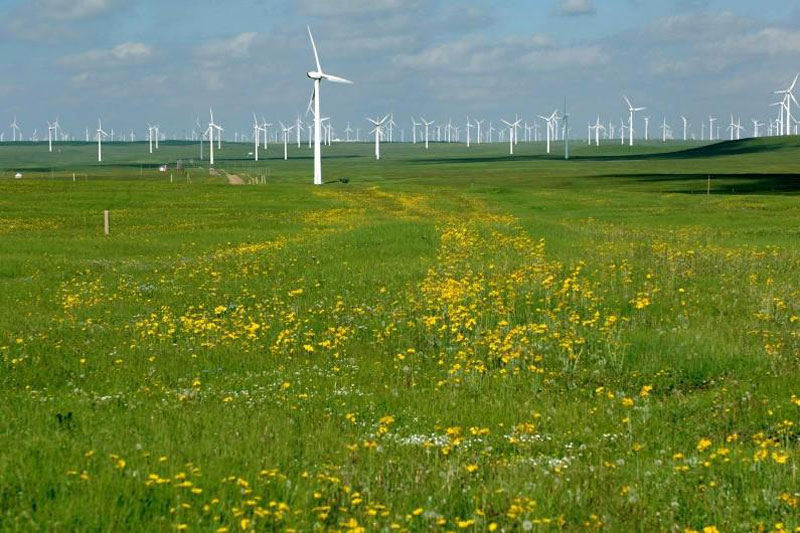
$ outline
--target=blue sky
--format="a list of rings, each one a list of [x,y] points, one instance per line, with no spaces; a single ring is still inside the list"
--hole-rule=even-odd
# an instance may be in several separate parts
[[[76,135],[102,115],[106,129],[142,131],[147,121],[158,122],[169,134],[190,130],[197,115],[205,122],[209,105],[227,131],[248,131],[253,111],[273,122],[286,121],[305,111],[312,85],[304,73],[314,65],[304,26],[312,25],[325,71],[357,81],[355,86],[323,86],[322,108],[343,130],[345,120],[366,128],[364,117],[392,112],[406,123],[410,114],[464,122],[466,115],[496,120],[516,114],[528,118],[554,110],[567,95],[573,115],[581,124],[599,113],[604,121],[624,117],[624,93],[659,123],[664,115],[675,125],[683,112],[697,125],[709,115],[767,119],[773,91],[788,84],[800,68],[800,3],[793,0],[505,0],[501,2],[486,0],[294,0],[290,2],[270,0],[0,0],[0,68],[0,130],[6,129],[15,114],[27,137],[35,127],[46,133],[46,120],[60,116],[63,126]]]

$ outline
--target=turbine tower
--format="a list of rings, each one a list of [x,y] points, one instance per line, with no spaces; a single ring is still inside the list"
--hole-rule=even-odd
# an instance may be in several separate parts
[[[374,130],[370,133],[375,133],[375,152],[376,160],[380,160],[380,139],[384,123],[391,117],[388,113],[383,119],[378,119],[374,120],[368,118],[367,120],[374,125]]]
[[[629,122],[628,126],[629,134],[629,146],[634,146],[633,134],[634,130],[633,127],[633,123],[634,113],[640,111],[646,110],[645,106],[637,108],[633,106],[627,96],[623,96],[629,108]]]
[[[320,103],[320,86],[323,79],[336,83],[352,84],[352,81],[339,77],[326,74],[322,71],[318,54],[310,27],[307,27],[315,59],[316,67],[316,71],[308,71],[307,76],[314,81],[314,87],[312,95],[314,119],[314,185],[322,185],[321,152],[321,126]]]
[[[96,132],[98,147],[98,162],[102,162],[102,139],[105,135],[107,138],[108,134],[103,131],[100,119],[98,117],[98,128]]]

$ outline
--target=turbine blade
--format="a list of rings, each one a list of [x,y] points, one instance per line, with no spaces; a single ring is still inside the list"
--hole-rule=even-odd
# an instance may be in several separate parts
[[[343,78],[331,75],[325,74],[323,72],[322,77],[327,80],[335,83],[350,84],[354,84],[354,82]]]
[[[310,38],[317,68],[317,71],[321,73],[322,71],[318,55],[313,36],[310,29],[310,26],[307,26],[308,33]]]

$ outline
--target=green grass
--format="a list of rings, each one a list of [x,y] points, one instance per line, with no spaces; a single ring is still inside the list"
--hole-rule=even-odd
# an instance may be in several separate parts
[[[59,142],[51,155],[44,144],[0,144],[0,530],[347,530],[586,531],[778,530],[800,528],[800,385],[800,143],[767,139],[705,146],[655,143],[634,147],[572,145],[573,160],[544,155],[542,144],[519,144],[512,159],[504,146],[383,145],[381,162],[373,161],[371,144],[340,144],[324,150],[325,187],[310,186],[310,151],[272,146],[257,165],[246,158],[251,146],[226,144],[218,155],[217,175],[189,162],[198,155],[197,145],[170,141],[151,157],[145,144],[107,143],[99,165],[93,144]],[[159,163],[187,162],[187,169],[157,172]],[[112,235],[104,237],[102,213],[111,210]],[[242,176],[246,186],[227,185],[224,173]]]

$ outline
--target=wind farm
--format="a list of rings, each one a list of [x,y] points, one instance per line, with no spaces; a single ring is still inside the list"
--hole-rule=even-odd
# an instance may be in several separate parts
[[[360,40],[334,26],[380,9],[429,29],[413,7],[309,6],[287,21],[292,28],[250,57],[243,51],[259,38],[246,35],[229,43],[198,33],[198,64],[214,90],[182,93],[178,104],[159,105],[174,80],[142,74],[143,65],[171,60],[134,46],[60,60],[65,69],[78,61],[96,62],[104,95],[123,61],[137,53],[130,91],[112,95],[116,106],[81,108],[70,88],[30,109],[10,101],[0,87],[0,209],[0,530],[273,531],[786,531],[800,529],[800,494],[796,477],[800,454],[800,138],[797,125],[797,63],[788,60],[774,76],[742,74],[748,90],[730,80],[713,85],[711,104],[657,76],[653,86],[632,83],[606,62],[603,96],[577,93],[548,70],[559,56],[544,37],[507,39],[515,54],[531,45],[548,51],[524,55],[540,81],[516,101],[503,91],[525,70],[473,36],[413,57],[380,52],[396,34]],[[553,2],[552,11],[535,15],[553,26],[575,27],[613,8],[590,2]],[[247,86],[294,88],[246,99],[235,87],[236,72],[216,79],[219,57],[240,62]],[[254,59],[271,63],[281,53],[292,59],[268,81],[254,79]],[[452,61],[452,78],[406,79],[408,65],[445,72]],[[603,61],[602,53],[569,49],[568,62]],[[97,11],[99,3],[79,3],[59,22]],[[684,85],[687,66],[673,62],[662,68]],[[435,37],[470,23],[468,8]],[[411,86],[442,92],[442,98],[413,98]],[[92,78],[79,76],[72,82],[80,95]],[[481,91],[480,68],[497,77]],[[148,104],[125,114],[142,90]],[[661,25],[673,32],[684,19],[672,18]],[[765,56],[782,57],[776,44]]]

